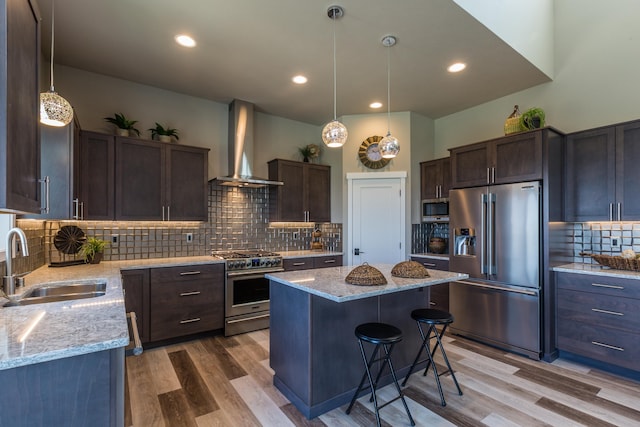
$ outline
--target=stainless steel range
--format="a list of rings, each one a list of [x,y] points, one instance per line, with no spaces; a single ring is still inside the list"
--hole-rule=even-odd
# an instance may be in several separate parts
[[[213,256],[225,260],[226,270],[225,297],[225,336],[233,335],[269,327],[269,280],[264,277],[266,273],[284,271],[282,258],[278,253],[256,250],[241,251],[213,252]]]

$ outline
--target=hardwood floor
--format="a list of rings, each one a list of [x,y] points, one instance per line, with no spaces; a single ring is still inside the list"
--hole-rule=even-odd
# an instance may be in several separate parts
[[[459,397],[450,376],[442,376],[442,380],[447,406],[442,408],[433,376],[412,375],[404,391],[417,426],[601,426],[640,426],[640,383],[624,379],[560,359],[551,364],[531,360],[457,337],[447,336],[445,340],[446,350],[465,395]],[[269,339],[268,329],[227,338],[221,336],[209,337],[145,351],[141,356],[127,356],[126,426],[144,427],[155,426],[366,426],[375,425],[375,417],[367,396],[360,398],[349,416],[341,407],[312,420],[307,420],[272,384],[272,372],[268,361]],[[397,400],[380,411],[384,426],[408,426],[409,422],[401,402]],[[390,385],[380,390],[378,395],[381,403],[395,397],[394,387]]]

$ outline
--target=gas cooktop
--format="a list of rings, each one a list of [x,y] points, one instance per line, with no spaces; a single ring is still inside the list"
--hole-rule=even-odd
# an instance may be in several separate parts
[[[212,252],[212,256],[226,261],[227,272],[234,271],[233,275],[241,271],[276,271],[282,271],[282,257],[277,253],[257,249],[255,250],[221,251],[216,251]]]

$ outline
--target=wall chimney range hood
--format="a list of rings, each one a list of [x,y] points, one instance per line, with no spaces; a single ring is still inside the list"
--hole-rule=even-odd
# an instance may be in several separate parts
[[[220,185],[242,187],[251,187],[255,188],[262,187],[269,185],[283,185],[283,182],[277,181],[271,181],[266,179],[253,176],[252,169],[254,137],[253,129],[254,111],[254,104],[237,99],[232,101],[229,105],[228,148],[228,155],[229,175],[216,177],[214,180]]]

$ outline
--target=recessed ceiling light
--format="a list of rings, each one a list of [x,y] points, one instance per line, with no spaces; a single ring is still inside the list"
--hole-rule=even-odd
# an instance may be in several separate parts
[[[383,104],[380,102],[379,102],[375,101],[377,102],[373,102],[368,106],[373,109],[377,109],[381,108]]]
[[[448,71],[452,73],[460,72],[466,68],[466,65],[467,64],[458,62],[451,65],[447,68]]]
[[[194,39],[187,35],[181,34],[174,37],[177,43],[185,47],[195,47],[196,43]]]
[[[297,84],[303,84],[307,83],[308,79],[305,76],[301,75],[297,75],[292,78],[292,81]]]

